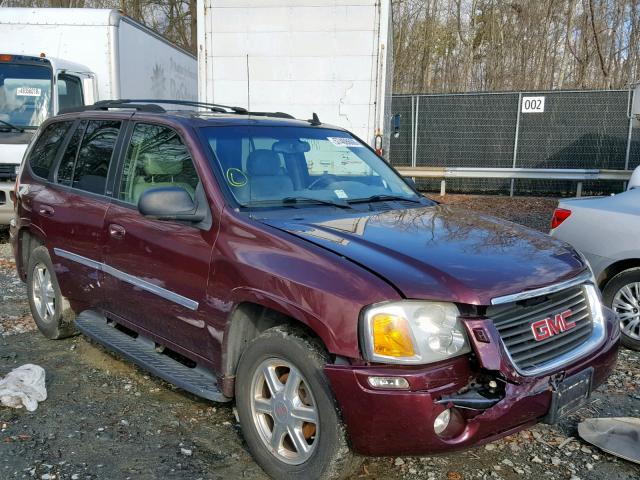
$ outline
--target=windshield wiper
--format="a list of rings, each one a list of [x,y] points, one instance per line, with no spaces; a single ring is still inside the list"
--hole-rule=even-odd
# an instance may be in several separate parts
[[[311,197],[301,196],[290,196],[282,199],[282,203],[312,203],[328,205],[335,206],[341,208],[350,208],[349,204],[343,201],[340,201],[328,199],[323,199]]]
[[[321,199],[312,197],[300,196],[290,196],[280,199],[253,201],[243,206],[248,207],[259,205],[275,205],[302,204],[306,203],[313,204],[318,204],[334,206],[341,208],[351,208],[348,203],[329,199]]]
[[[25,131],[24,128],[18,127],[10,123],[3,120],[0,120],[0,124],[2,124],[18,132],[22,133]]]
[[[347,200],[349,204],[357,203],[363,203],[383,201],[394,201],[392,200],[406,201],[414,203],[422,203],[421,199],[405,197],[400,195],[393,195],[377,194],[369,197],[351,200]]]

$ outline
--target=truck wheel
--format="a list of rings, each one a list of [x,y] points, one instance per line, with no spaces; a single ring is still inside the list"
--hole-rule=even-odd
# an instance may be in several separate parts
[[[29,256],[27,276],[27,289],[29,302],[32,315],[39,330],[49,339],[60,339],[68,337],[75,333],[73,321],[74,316],[66,300],[62,296],[50,257],[46,247],[41,246],[34,249]]]
[[[621,340],[622,344],[628,348],[639,351],[640,349],[640,268],[631,268],[618,274],[608,281],[603,291],[603,297],[604,303],[615,311],[619,317],[622,336]]]
[[[259,465],[274,479],[339,479],[350,475],[361,463],[349,448],[345,429],[323,368],[330,359],[320,342],[298,329],[285,326],[278,326],[267,330],[249,343],[239,362],[236,381],[236,404],[241,427],[249,449]]]

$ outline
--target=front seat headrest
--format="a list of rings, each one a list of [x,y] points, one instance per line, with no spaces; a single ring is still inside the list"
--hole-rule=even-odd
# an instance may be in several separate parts
[[[275,176],[280,174],[281,163],[278,154],[271,150],[263,149],[257,149],[249,154],[247,161],[247,171],[249,175],[260,176]]]
[[[182,161],[169,157],[150,152],[146,152],[140,155],[140,157],[144,170],[145,174],[150,176],[157,175],[176,175],[182,172],[183,164],[182,166]]]

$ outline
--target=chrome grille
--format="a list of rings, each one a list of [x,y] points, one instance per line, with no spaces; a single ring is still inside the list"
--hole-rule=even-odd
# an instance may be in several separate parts
[[[515,366],[524,373],[550,361],[578,347],[590,338],[593,328],[592,314],[584,286],[578,285],[560,291],[537,297],[510,303],[492,306],[487,309],[487,316],[492,319]],[[567,319],[577,325],[564,332],[559,333],[537,342],[533,336],[532,327],[533,323],[546,318],[551,318],[567,310],[572,310],[572,315]]]

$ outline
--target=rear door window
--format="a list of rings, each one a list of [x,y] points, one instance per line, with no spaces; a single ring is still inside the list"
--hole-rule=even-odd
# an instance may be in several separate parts
[[[112,159],[114,150],[121,127],[121,121],[105,120],[91,120],[81,122],[74,133],[62,157],[58,171],[57,178],[58,183],[81,190],[103,195],[105,191],[108,174]]]
[[[49,178],[57,153],[64,139],[65,135],[71,126],[73,122],[69,121],[67,122],[58,122],[48,125],[40,135],[32,149],[29,156],[29,164],[34,174],[42,178]]]

